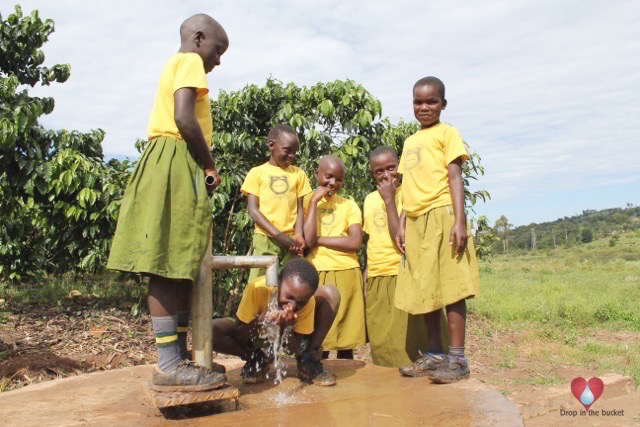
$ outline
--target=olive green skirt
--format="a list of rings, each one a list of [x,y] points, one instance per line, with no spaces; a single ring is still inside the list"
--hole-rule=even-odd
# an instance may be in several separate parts
[[[201,260],[206,250],[212,222],[209,197],[206,190],[203,170],[196,162],[185,141],[169,137],[158,137],[149,142],[137,165],[124,194],[107,268],[128,272],[152,274],[172,279],[195,280]]]
[[[473,244],[473,238],[470,232],[465,251],[459,255],[455,255],[455,248],[449,244],[449,235],[454,222],[453,210],[450,205],[433,209],[415,218],[407,217],[406,221],[405,244],[406,259],[399,269],[395,302],[396,307],[411,314],[429,313],[470,297],[477,296],[480,291],[480,282],[479,271]]]
[[[278,256],[279,262],[279,270],[281,270],[286,263],[296,257],[289,250],[281,248],[277,243],[274,238],[258,233],[254,233],[253,238],[253,246],[252,255],[256,256],[271,255]],[[252,268],[250,272],[248,283],[256,281],[258,277],[266,275],[266,269]]]
[[[365,346],[366,337],[365,328],[365,312],[363,290],[363,281],[361,272],[359,268],[338,271],[319,271],[319,287],[328,284],[334,284],[340,293],[341,301],[337,315],[322,345],[323,350],[341,350],[352,349]]]

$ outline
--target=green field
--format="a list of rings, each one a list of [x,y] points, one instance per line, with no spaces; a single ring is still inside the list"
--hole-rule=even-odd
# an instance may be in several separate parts
[[[560,249],[509,256],[498,255],[481,263],[482,295],[469,303],[472,322],[475,318],[481,326],[470,324],[470,330],[479,341],[480,352],[493,362],[492,369],[521,369],[526,365],[532,374],[529,384],[559,383],[558,373],[544,374],[544,370],[585,369],[600,373],[611,371],[631,376],[640,384],[640,236],[636,233],[625,233],[611,246],[607,238],[568,249]],[[498,335],[506,339],[506,343],[487,340],[486,336]],[[483,344],[494,349],[482,348]]]

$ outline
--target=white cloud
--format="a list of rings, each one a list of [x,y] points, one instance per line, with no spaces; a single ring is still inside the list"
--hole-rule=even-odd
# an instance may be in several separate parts
[[[525,195],[545,196],[574,189],[594,188],[595,194],[621,182],[640,182],[640,157],[635,154],[640,132],[640,26],[636,25],[640,4],[633,1],[608,2],[606,7],[595,1],[487,2],[426,2],[284,1],[202,3],[194,1],[87,2],[83,1],[21,1],[25,12],[38,7],[42,16],[56,20],[56,31],[45,48],[48,63],[71,62],[73,74],[67,83],[36,91],[56,98],[56,111],[44,121],[46,126],[84,130],[100,127],[108,131],[104,146],[107,155],[137,155],[132,145],[137,137],[144,137],[150,108],[163,62],[178,48],[178,26],[183,19],[199,11],[211,14],[226,27],[231,43],[220,67],[209,76],[211,91],[240,89],[247,83],[262,84],[268,76],[302,85],[347,78],[360,82],[382,101],[385,116],[412,121],[411,90],[414,81],[425,75],[437,75],[446,82],[449,105],[442,118],[459,128],[465,138],[481,156],[488,173],[478,185],[491,191],[494,201],[488,208],[508,213],[510,203],[519,203]],[[628,201],[640,202],[636,193]]]

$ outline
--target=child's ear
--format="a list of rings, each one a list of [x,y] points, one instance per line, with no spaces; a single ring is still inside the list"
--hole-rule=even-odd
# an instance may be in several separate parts
[[[273,151],[275,147],[275,141],[271,140],[268,140],[268,147],[270,151]]]
[[[447,105],[447,101],[445,98],[443,101],[443,105],[442,109],[443,111],[446,107]]]
[[[197,47],[200,47],[200,45],[204,39],[204,33],[201,31],[197,31],[195,34],[195,43]]]

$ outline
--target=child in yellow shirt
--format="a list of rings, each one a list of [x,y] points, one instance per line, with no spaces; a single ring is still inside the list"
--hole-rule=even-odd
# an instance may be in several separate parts
[[[399,222],[399,215],[402,209],[401,200],[401,187],[399,186],[398,159],[396,152],[391,147],[381,146],[372,151],[369,158],[371,172],[377,183],[377,190],[367,195],[363,205],[364,220],[363,229],[369,236],[367,247],[367,267],[365,271],[366,299],[366,323],[373,364],[381,366],[397,368],[411,364],[419,355],[421,349],[426,349],[426,325],[422,316],[411,315],[395,307],[394,302],[397,275],[401,262],[401,254],[394,242]]]
[[[480,287],[479,272],[472,239],[468,239],[469,233],[466,222],[462,173],[462,164],[468,157],[464,144],[457,130],[451,126],[440,122],[440,114],[447,104],[444,83],[435,77],[426,77],[415,83],[413,90],[413,104],[414,114],[422,128],[405,141],[398,171],[403,174],[402,200],[404,213],[396,239],[398,245],[406,254],[406,263],[399,269],[395,303],[397,307],[412,314],[423,314],[427,321],[430,347],[442,341],[436,335],[440,318],[440,309],[446,308],[450,342],[448,356],[431,352],[417,360],[413,365],[401,368],[401,374],[408,376],[427,376],[436,383],[451,383],[469,377],[469,368],[464,353],[466,310],[465,299],[477,295]]]
[[[341,294],[341,304],[336,319],[323,343],[324,357],[328,356],[328,350],[338,350],[338,358],[353,359],[353,348],[365,346],[365,329],[363,287],[362,275],[356,253],[362,245],[362,226],[361,211],[354,201],[340,197],[337,193],[343,186],[345,167],[341,159],[335,156],[329,155],[321,158],[315,173],[318,186],[313,193],[305,197],[304,202],[305,217],[304,222],[304,239],[310,251],[307,257],[320,273],[320,286],[330,283],[335,284]]]
[[[189,319],[189,300],[190,288],[198,273],[201,260],[207,248],[211,225],[209,196],[221,182],[210,149],[212,134],[212,125],[206,76],[220,61],[230,42],[222,26],[208,15],[198,14],[184,21],[180,28],[181,44],[179,52],[171,57],[163,70],[148,126],[148,143],[125,190],[107,268],[143,274],[150,276],[148,299],[158,355],[158,363],[153,373],[152,387],[160,391],[197,391],[222,387],[226,381],[223,367],[214,364],[215,372],[193,365],[186,357],[186,329]]]
[[[286,263],[282,270],[280,284],[277,288],[266,286],[264,278],[248,284],[245,288],[236,316],[237,320],[225,318],[213,320],[213,351],[240,356],[246,361],[241,373],[244,383],[255,383],[263,380],[270,367],[274,355],[265,353],[271,343],[265,343],[259,338],[261,328],[268,322],[280,326],[281,331],[288,326],[292,327],[293,334],[284,343],[286,352],[296,355],[299,378],[303,381],[323,386],[336,385],[336,376],[324,369],[321,362],[321,345],[334,320],[340,304],[340,294],[334,286],[324,286],[318,290],[318,272],[309,262],[302,258],[296,258]]]
[[[292,165],[299,147],[298,137],[294,130],[287,125],[276,125],[269,133],[267,137],[268,146],[271,153],[267,162],[250,170],[240,190],[247,196],[248,212],[255,224],[252,255],[277,255],[282,266],[293,256],[302,256],[304,248],[303,227],[303,197],[312,191],[308,178],[300,168]],[[249,282],[254,281],[257,277],[265,274],[264,269],[251,269]]]

